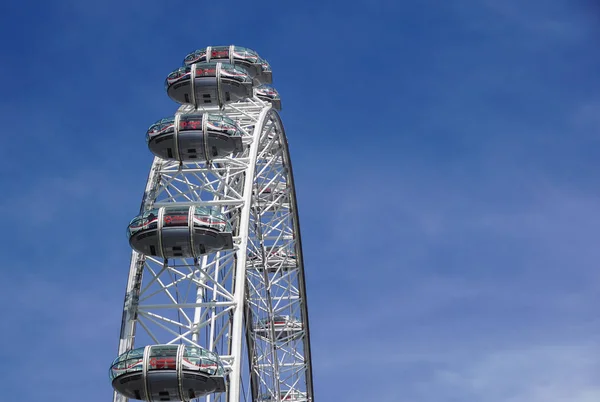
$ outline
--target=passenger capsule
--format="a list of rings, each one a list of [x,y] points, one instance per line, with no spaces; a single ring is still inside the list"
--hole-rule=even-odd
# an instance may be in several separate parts
[[[255,96],[262,100],[267,101],[271,103],[273,108],[277,110],[281,110],[281,100],[279,94],[272,86],[263,84],[255,88],[254,91]]]
[[[287,208],[289,203],[288,192],[286,187],[286,183],[277,183],[276,185],[264,187],[253,193],[254,197],[254,202],[256,206],[260,208],[269,210],[273,210],[281,206]]]
[[[252,97],[253,93],[252,79],[247,70],[239,66],[227,63],[196,63],[176,69],[166,78],[165,88],[170,98],[181,104],[190,104],[197,108],[203,106],[218,106]]]
[[[270,318],[257,322],[254,328],[256,334],[269,339],[270,337],[272,327],[275,333],[276,340],[281,341],[286,341],[295,338],[300,335],[303,328],[302,322],[294,317],[282,315],[277,315],[272,318]]]
[[[113,361],[109,373],[113,388],[122,395],[128,398],[147,401],[188,401],[215,392],[222,392],[226,391],[224,366],[217,354],[202,348],[182,344],[180,345],[153,345],[131,350],[121,355]]]
[[[306,393],[301,391],[293,390],[286,390],[282,389],[280,392],[281,394],[281,398],[277,398],[272,395],[264,395],[259,398],[261,402],[275,402],[279,401],[294,402],[304,402],[308,401]]]
[[[232,46],[219,46],[209,47],[197,50],[187,55],[184,60],[183,65],[190,65],[194,63],[213,62],[224,62],[243,66],[249,73],[256,83],[268,84],[272,82],[272,71],[268,62],[262,58],[253,50],[243,47],[231,45]]]
[[[286,249],[285,247],[266,247],[264,259],[261,250],[248,256],[247,260],[248,262],[248,268],[255,269],[260,271],[266,268],[268,272],[272,273],[281,270],[285,271],[297,267],[297,259],[295,253]]]
[[[168,160],[188,161],[201,160],[209,160],[242,151],[242,145],[241,130],[233,120],[223,115],[206,113],[197,115],[178,115],[157,121],[147,131],[146,138],[149,148],[158,157]]]
[[[131,247],[144,255],[157,256],[164,258],[181,257],[185,258],[194,257],[209,253],[233,248],[232,229],[224,215],[214,208],[195,206],[170,206],[146,211],[133,219],[128,226],[127,233]]]

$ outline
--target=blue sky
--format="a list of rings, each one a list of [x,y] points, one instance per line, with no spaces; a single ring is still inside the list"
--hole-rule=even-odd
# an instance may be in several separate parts
[[[443,402],[597,402],[600,397],[600,318],[596,307],[600,301],[599,249],[596,244],[600,230],[600,84],[599,71],[600,7],[590,0],[506,0],[303,2],[293,6],[281,1],[242,2],[74,1],[21,1],[0,5],[0,73],[4,78],[0,101],[4,146],[0,147],[4,219],[0,290],[3,394],[20,400],[107,401],[112,397],[106,369],[115,356],[130,251],[124,234],[127,222],[137,211],[152,157],[144,142],[145,129],[157,119],[171,115],[177,106],[164,94],[163,81],[189,51],[209,45],[234,44],[253,48],[270,61],[284,108],[282,115],[290,142],[299,201],[308,286],[316,401]]]

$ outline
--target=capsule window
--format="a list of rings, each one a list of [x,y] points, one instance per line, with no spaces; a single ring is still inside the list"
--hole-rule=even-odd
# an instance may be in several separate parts
[[[202,118],[198,116],[191,116],[185,118],[181,120],[179,124],[180,130],[195,130],[202,129]]]
[[[229,47],[221,46],[217,46],[219,47],[212,47],[211,50],[211,59],[220,59],[229,58]]]
[[[184,208],[171,208],[164,213],[163,223],[165,227],[174,226],[188,226],[188,210],[190,210],[186,207]]]

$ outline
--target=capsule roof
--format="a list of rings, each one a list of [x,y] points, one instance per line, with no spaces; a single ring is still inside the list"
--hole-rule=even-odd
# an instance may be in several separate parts
[[[188,65],[201,62],[222,61],[227,61],[233,64],[239,64],[247,67],[253,78],[262,83],[269,83],[272,81],[271,77],[272,71],[269,63],[258,55],[256,51],[240,46],[231,45],[229,46],[216,46],[199,49],[192,52],[185,57],[183,64]]]
[[[279,93],[278,92],[275,88],[270,85],[264,84],[261,85],[255,88],[255,92],[257,96],[263,96],[267,97],[271,99],[280,99]]]
[[[187,55],[184,60],[183,64],[188,65],[200,62],[207,62],[218,59],[219,60],[238,60],[253,64],[260,64],[258,63],[264,60],[254,50],[239,46],[232,45],[230,46],[212,46],[196,50]]]
[[[210,63],[200,63],[183,66],[172,71],[167,77],[165,81],[165,88],[167,88],[175,83],[191,79],[192,69],[195,68],[196,78],[207,77],[216,77],[218,68],[216,64],[220,64],[221,76],[233,79],[242,82],[252,82],[252,78],[247,70],[240,66],[228,63],[222,63],[212,62]]]
[[[179,345],[150,345],[132,349],[120,355],[114,359],[111,365],[112,366],[120,362],[130,359],[142,358],[146,347],[151,347],[151,354],[158,354],[167,350],[177,349]],[[217,363],[220,363],[219,356],[215,353],[206,349],[199,347],[185,345],[183,357],[199,357],[211,359]]]
[[[216,207],[196,206],[194,210],[194,218],[200,218],[200,222],[206,225],[213,226],[222,226],[224,231],[228,232],[231,231],[231,225],[223,214]],[[159,209],[150,209],[138,215],[131,220],[127,228],[127,237],[129,238],[136,233],[147,228],[152,223],[158,220],[159,213]],[[180,207],[178,206],[170,206],[168,207],[162,207],[164,210],[163,214],[164,220],[173,215],[178,215],[185,216],[187,221],[187,217],[189,206]]]

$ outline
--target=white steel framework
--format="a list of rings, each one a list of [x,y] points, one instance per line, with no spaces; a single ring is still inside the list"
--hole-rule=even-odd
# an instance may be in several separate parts
[[[224,362],[227,373],[227,392],[203,397],[208,401],[268,401],[313,402],[313,391],[308,319],[299,223],[292,171],[286,138],[280,117],[268,102],[254,97],[243,102],[238,102],[218,108],[198,108],[188,105],[180,106],[177,115],[206,112],[221,113],[235,120],[242,129],[244,150],[239,154],[207,161],[186,162],[166,161],[155,156],[142,200],[141,212],[164,206],[213,206],[219,208],[233,227],[234,249],[205,255],[198,258],[172,258],[165,260],[132,252],[129,276],[127,284],[118,354],[149,344],[183,344],[200,346],[217,353]],[[115,392],[113,402],[124,402],[128,399]]]

